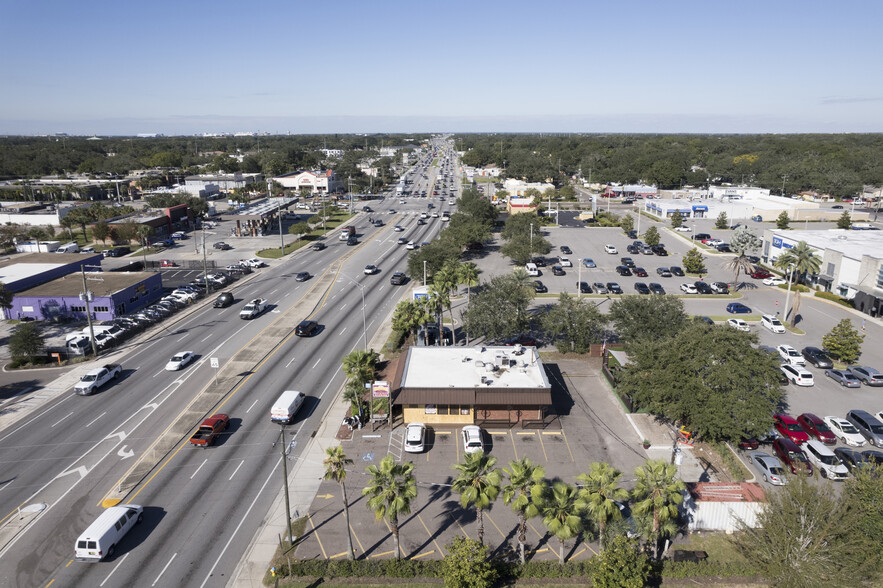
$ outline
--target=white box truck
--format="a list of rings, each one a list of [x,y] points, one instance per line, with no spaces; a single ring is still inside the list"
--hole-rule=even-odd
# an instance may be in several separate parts
[[[288,390],[283,392],[271,408],[271,421],[278,424],[290,424],[303,404],[305,397],[304,392]]]
[[[143,506],[131,504],[129,505],[109,507],[77,538],[75,546],[75,557],[77,561],[98,562],[113,555],[116,547],[133,526],[143,520]]]

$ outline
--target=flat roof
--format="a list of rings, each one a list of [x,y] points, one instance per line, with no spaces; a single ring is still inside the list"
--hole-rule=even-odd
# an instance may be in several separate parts
[[[460,347],[453,346],[441,347],[410,347],[400,386],[404,388],[427,388],[500,389],[551,388],[536,347],[522,347],[519,355],[514,346]]]
[[[21,255],[15,255],[8,259],[0,262],[0,281],[8,285],[16,282],[72,263],[81,262],[85,263],[91,260],[94,265],[100,265],[100,261],[96,264],[95,260],[96,254],[63,253],[33,253]],[[101,255],[96,255],[100,260]]]
[[[865,256],[877,259],[883,259],[883,231],[834,229],[820,230],[790,230],[784,231],[771,228],[771,233],[784,241],[795,244],[803,240],[812,247],[821,250],[830,250],[839,252],[846,257],[856,260],[860,260]]]
[[[105,297],[110,296],[126,288],[137,284],[157,274],[153,272],[86,272],[87,286],[95,297]],[[45,283],[30,289],[17,293],[15,297],[76,297],[82,293],[82,274],[74,273]]]

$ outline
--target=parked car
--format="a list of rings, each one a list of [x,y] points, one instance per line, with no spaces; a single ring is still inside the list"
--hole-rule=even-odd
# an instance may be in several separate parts
[[[777,317],[768,314],[764,314],[761,318],[761,325],[773,333],[781,334],[785,332],[785,327]]]
[[[714,293],[718,294],[722,294],[724,295],[729,294],[729,288],[727,283],[717,281],[719,282],[714,282],[710,284],[711,289]]]
[[[795,365],[805,365],[805,359],[796,349],[789,345],[783,344],[776,347],[778,353],[783,362]]]
[[[877,387],[883,386],[883,374],[875,369],[867,366],[850,366],[847,370],[849,373],[861,382],[868,386]]]
[[[513,346],[520,345],[528,347],[537,347],[537,339],[528,335],[522,334],[517,336],[506,339],[503,342],[504,345],[509,346]]]
[[[658,283],[650,283],[648,286],[651,292],[651,293],[659,295],[665,295],[666,293],[663,287]]]
[[[659,256],[668,256],[668,253],[664,246],[660,244],[661,245],[656,245],[651,247],[651,252],[656,255]]]
[[[754,279],[764,279],[769,278],[773,276],[769,271],[757,269],[749,275]]]
[[[535,293],[546,293],[548,292],[548,288],[540,281],[538,280],[533,281]]]
[[[559,264],[563,267],[573,267],[573,265],[571,261],[567,258],[563,257],[559,257]]]
[[[617,254],[618,252],[616,247],[612,245],[608,244],[604,246],[604,248],[605,252],[609,254]]]
[[[841,386],[851,388],[861,388],[861,381],[853,375],[849,371],[831,368],[824,372],[827,377],[840,384]]]
[[[815,347],[804,347],[801,351],[806,361],[818,368],[823,369],[833,368],[833,363],[823,350]]]
[[[606,285],[609,294],[623,294],[623,291],[619,284],[615,282],[608,282]]]
[[[863,458],[865,463],[879,467],[883,465],[883,452],[875,450],[866,450],[861,452]]]
[[[632,275],[631,269],[626,266],[622,265],[620,265],[615,268],[617,272],[620,276],[627,277]]]
[[[621,260],[621,266],[624,266],[631,269],[635,267],[636,265],[634,261],[631,257],[622,257]]]
[[[686,294],[697,294],[697,290],[693,284],[686,283],[682,283],[680,287],[681,291]]]
[[[830,430],[832,434],[844,444],[857,447],[862,447],[867,443],[864,437],[853,424],[843,418],[834,416],[826,416],[823,420]]]
[[[600,282],[596,282],[592,284],[592,285],[595,290],[596,293],[605,295],[608,294],[608,290],[605,284]]]
[[[666,267],[661,267],[657,268],[656,273],[661,277],[671,277],[672,275],[671,271]]]
[[[865,438],[869,444],[878,447],[883,447],[883,423],[875,417],[866,411],[855,409],[850,411],[846,415],[846,420],[853,424]]]
[[[426,426],[422,423],[409,423],[407,427],[406,426],[404,448],[405,452],[412,453],[420,453],[424,451],[426,438]]]
[[[473,425],[468,425],[463,427],[461,432],[465,453],[471,453],[484,452],[484,446],[482,438],[482,433],[480,427]]]
[[[773,451],[786,466],[790,469],[793,474],[804,473],[812,476],[813,470],[813,466],[808,461],[804,453],[800,450],[799,446],[789,439],[780,437],[773,441],[772,447]]]
[[[648,274],[644,268],[640,267],[636,267],[635,269],[634,267],[633,273],[638,277],[648,277]]]
[[[810,387],[814,385],[814,381],[812,373],[805,369],[804,366],[784,363],[780,367],[780,369],[790,383],[804,387]]]
[[[744,320],[735,318],[727,319],[727,325],[741,331],[747,332],[750,331],[750,327]]]
[[[783,485],[787,483],[784,468],[779,460],[765,452],[759,451],[755,451],[748,454],[748,461],[753,464],[760,474],[763,480],[773,485]]]
[[[797,444],[802,444],[810,439],[807,433],[794,417],[786,414],[777,414],[773,416],[775,429],[783,436],[789,438]]]
[[[572,254],[572,251],[568,246],[564,245],[560,247],[560,251],[565,254],[570,255]]]
[[[590,258],[583,258],[582,262],[585,268],[596,268],[596,265],[594,261]]]
[[[648,295],[651,293],[650,290],[646,284],[642,282],[636,282],[634,286],[637,293],[641,295]]]
[[[786,280],[777,276],[774,276],[763,279],[762,284],[769,286],[777,286],[782,284],[786,284],[787,282]]]
[[[691,232],[692,229],[690,227],[681,225],[683,226],[676,227],[672,230],[674,230],[678,232]]]
[[[697,281],[693,284],[698,294],[708,295],[709,294],[714,294],[711,288],[706,282],[702,281]]]
[[[844,480],[848,475],[849,470],[831,450],[818,440],[810,440],[803,446],[803,450],[809,462],[817,468],[823,478],[835,480]]]
[[[854,472],[857,469],[865,466],[865,459],[861,452],[851,449],[842,447],[838,447],[833,450],[835,455],[847,468],[850,472]]]
[[[727,313],[740,314],[750,314],[751,310],[750,308],[741,303],[729,303],[726,308]]]
[[[674,276],[679,277],[684,277],[685,275],[682,269],[678,266],[671,266],[669,269],[671,274]]]
[[[836,444],[836,437],[824,420],[811,413],[803,413],[797,417],[797,421],[804,430],[811,436],[826,444],[831,445]]]
[[[587,294],[593,293],[592,292],[591,288],[587,282],[581,281],[583,282],[577,282],[577,287],[580,293]]]
[[[224,242],[220,241],[213,244],[213,248],[215,249],[222,250],[228,250],[232,249],[232,246]]]

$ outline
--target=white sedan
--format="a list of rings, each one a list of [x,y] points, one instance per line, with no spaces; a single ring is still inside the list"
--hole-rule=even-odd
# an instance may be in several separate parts
[[[616,247],[612,245],[608,244],[604,247],[605,252],[609,254],[617,254],[618,252]]]
[[[561,257],[559,257],[559,264],[563,267],[573,267],[573,265],[571,261],[567,258]]]
[[[409,241],[406,245],[406,249],[409,250],[414,250],[418,247],[417,246],[413,241]]]
[[[678,226],[680,227],[675,227],[674,230],[680,232],[691,232],[691,228],[686,226]]]
[[[828,426],[833,434],[842,442],[847,445],[858,447],[864,446],[867,443],[865,439],[852,423],[843,418],[834,416],[825,416],[823,420]]]
[[[786,280],[780,277],[775,276],[767,278],[762,281],[763,284],[769,286],[777,286],[782,284],[786,284],[787,282]]]
[[[164,367],[168,371],[176,371],[181,369],[194,360],[195,356],[192,351],[183,351],[175,354]]]
[[[681,284],[680,288],[684,293],[689,294],[697,294],[697,290],[695,286],[692,284],[686,283],[682,283],[684,284]]]
[[[741,331],[750,331],[750,327],[744,320],[736,318],[732,318],[727,320],[727,325]]]

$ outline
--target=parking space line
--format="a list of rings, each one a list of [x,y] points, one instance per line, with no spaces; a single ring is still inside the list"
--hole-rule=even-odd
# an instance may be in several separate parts
[[[530,529],[536,534],[539,539],[541,539],[545,536],[542,534],[532,525],[530,521],[528,521],[527,524]]]
[[[389,551],[381,553],[376,554],[372,554],[370,557],[374,558],[381,557],[395,553],[394,549],[393,551]]]
[[[432,533],[429,530],[427,526],[418,513],[416,516],[426,531],[428,535],[431,539],[436,548],[440,554],[444,555],[444,553],[439,545],[436,540],[436,539],[432,537]]]
[[[490,512],[484,514],[484,518],[490,521],[491,523],[497,530],[500,534],[503,539],[507,536],[503,533],[495,522],[490,516]]]
[[[593,549],[587,543],[583,542],[583,545],[595,555],[598,555],[598,552],[597,552]]]
[[[561,434],[562,436],[568,449],[571,459],[572,462],[575,462],[575,460],[570,446],[565,433],[564,433],[562,429]]]
[[[319,537],[315,526],[309,513],[307,513],[307,517],[314,535],[318,542],[323,555],[323,558],[328,559],[326,552],[322,543]]]
[[[466,538],[471,539],[471,538],[469,535],[459,522],[460,521],[456,521],[457,524],[463,534]]]
[[[348,554],[346,553],[348,552],[343,552],[333,555],[329,558],[327,559],[333,559],[341,557]]]
[[[576,559],[576,558],[587,550],[588,549],[584,548],[569,558],[570,561],[572,561]]]
[[[429,550],[431,551],[425,552],[416,556],[411,557],[410,559],[418,559],[425,556],[433,554],[437,551],[434,550]]]
[[[516,445],[514,440],[514,436],[512,436],[511,431],[510,429],[509,434],[509,435],[513,448],[515,460],[519,459]]]
[[[543,435],[538,435],[539,439],[544,456],[544,457],[547,463],[548,461],[548,457],[543,440]]]
[[[352,534],[359,546],[360,551],[364,554],[365,550],[360,540],[352,527],[352,525],[350,525],[350,530]]]

